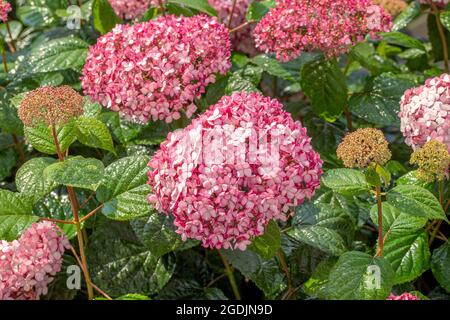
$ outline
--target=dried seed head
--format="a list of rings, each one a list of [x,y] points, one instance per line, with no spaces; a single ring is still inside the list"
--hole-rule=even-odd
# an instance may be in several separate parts
[[[372,2],[376,5],[378,5],[384,8],[384,10],[388,12],[391,16],[396,16],[399,14],[408,7],[408,3],[406,1],[402,0],[372,0]]]
[[[20,118],[26,127],[31,127],[43,122],[48,125],[56,124],[55,125],[63,124],[75,117],[80,116],[83,112],[83,97],[70,87],[68,86],[62,86],[60,87],[42,87],[32,91],[26,95],[19,108],[18,113]]]
[[[410,163],[418,166],[417,174],[417,178],[424,181],[431,182],[438,181],[442,181],[447,175],[450,164],[450,155],[445,144],[436,140],[432,140],[427,142],[423,147],[415,151],[411,156]]]
[[[372,163],[376,163],[383,166],[391,157],[391,153],[384,135],[381,130],[370,128],[365,128],[363,129],[359,129],[345,136],[339,147],[338,145],[337,154],[338,158],[342,160],[345,166],[349,168],[364,168],[368,166]]]

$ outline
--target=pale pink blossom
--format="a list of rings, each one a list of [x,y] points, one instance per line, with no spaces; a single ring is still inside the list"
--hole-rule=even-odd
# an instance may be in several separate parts
[[[11,4],[5,0],[0,0],[0,20],[4,22],[7,22],[8,20],[8,14],[12,9]]]
[[[127,19],[132,20],[138,18],[144,14],[151,6],[155,7],[159,6],[159,0],[109,0],[109,2],[118,16],[123,19]]]
[[[149,181],[152,191],[148,199],[159,211],[173,215],[175,227],[183,240],[194,239],[202,241],[202,245],[207,248],[244,249],[250,244],[253,238],[263,234],[266,225],[272,220],[286,220],[290,209],[301,204],[312,197],[319,186],[323,163],[318,154],[313,149],[305,127],[299,122],[295,122],[278,101],[255,93],[236,93],[224,97],[184,129],[170,133],[150,162]]]
[[[46,221],[42,222],[36,223],[26,230],[19,239],[11,242],[0,240],[0,300],[37,300],[42,295],[47,294],[48,284],[52,281],[54,276],[61,270],[63,256],[65,249],[70,248],[70,244],[65,235],[63,235],[54,223]]]
[[[438,77],[427,79],[424,85],[414,88],[406,90],[401,99],[399,116],[401,121],[401,130],[405,138],[405,142],[415,150],[421,147],[427,142],[431,140],[436,140],[445,144],[450,152],[450,74],[444,74]]]
[[[256,27],[254,31],[256,46],[262,51],[268,53],[274,53],[280,61],[286,62],[295,58],[303,52],[308,52],[319,50],[329,57],[346,53],[353,45],[364,40],[366,36],[376,37],[378,32],[389,32],[392,25],[392,18],[380,7],[374,4],[369,0],[276,0],[276,7],[270,9],[269,13],[265,15]]]
[[[130,120],[143,123],[150,121],[164,120],[169,123],[180,118],[183,113],[190,118],[196,109],[194,99],[199,98],[205,91],[206,86],[215,82],[217,73],[225,74],[231,66],[230,58],[231,54],[229,33],[226,27],[213,18],[202,15],[191,17],[179,17],[168,15],[147,22],[131,25],[118,25],[109,33],[98,39],[97,44],[91,47],[83,72],[82,85],[84,93],[104,106],[118,112]]]
[[[386,299],[389,300],[421,300],[418,297],[407,292],[404,293],[398,296],[391,293],[391,295]]]

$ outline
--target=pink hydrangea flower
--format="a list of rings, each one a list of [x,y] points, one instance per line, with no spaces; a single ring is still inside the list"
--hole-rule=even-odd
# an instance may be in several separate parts
[[[448,4],[450,3],[450,0],[431,0],[431,1],[439,7],[444,7]],[[430,4],[430,0],[424,0],[420,0],[420,3],[423,4],[428,5]]]
[[[116,13],[120,18],[132,20],[142,16],[151,6],[155,7],[160,5],[158,0],[108,0]]]
[[[391,293],[391,295],[386,299],[389,300],[421,300],[418,297],[411,294],[407,292],[406,292],[402,294],[398,296],[397,296]]]
[[[236,93],[224,97],[184,129],[170,133],[149,163],[149,183],[153,191],[147,198],[159,211],[173,215],[177,233],[181,234],[183,241],[189,238],[200,240],[205,248],[245,249],[253,237],[260,236],[271,219],[286,220],[290,208],[301,204],[304,200],[312,197],[319,186],[323,162],[311,146],[307,131],[299,122],[295,122],[278,101],[255,93]]]
[[[445,144],[450,152],[450,74],[444,74],[439,77],[427,79],[424,85],[422,86],[406,90],[401,100],[399,116],[401,121],[401,130],[405,138],[405,142],[415,150],[421,147],[428,141],[433,140],[437,140]]]
[[[168,15],[151,21],[132,25],[118,25],[109,33],[100,38],[90,50],[83,72],[82,85],[84,93],[104,106],[118,112],[123,116],[133,121],[144,123],[150,121],[164,120],[169,123],[181,117],[182,112],[190,118],[196,109],[194,99],[200,97],[207,85],[215,82],[217,73],[225,74],[231,66],[230,58],[231,54],[229,33],[226,27],[218,23],[216,19],[201,15],[190,17],[179,17]]]
[[[251,26],[248,26],[233,33],[231,37],[233,46],[238,51],[253,56],[257,54],[257,52],[252,34],[255,25]],[[218,17],[225,25],[229,26],[230,16],[233,6],[234,0],[208,0],[209,4],[217,11]],[[246,22],[246,15],[248,8],[253,1],[254,0],[237,0],[236,2],[230,27],[232,29]]]
[[[0,0],[0,20],[4,22],[7,22],[8,18],[8,14],[12,9],[11,4],[5,0]]]
[[[60,232],[55,224],[47,221],[36,223],[26,230],[19,239],[9,242],[0,240],[0,300],[34,300],[47,293],[47,285],[52,281],[54,276],[60,271],[63,259],[63,255],[66,248],[70,248],[70,244],[65,235]]]
[[[328,56],[335,56],[347,52],[350,47],[363,40],[367,36],[376,37],[377,33],[390,31],[392,24],[392,18],[379,6],[375,5],[369,0],[276,0],[276,7],[271,9],[263,18],[256,27],[254,31],[255,40],[257,48],[267,53],[274,53],[280,61],[286,62],[295,58],[303,52],[319,50],[323,52]]]

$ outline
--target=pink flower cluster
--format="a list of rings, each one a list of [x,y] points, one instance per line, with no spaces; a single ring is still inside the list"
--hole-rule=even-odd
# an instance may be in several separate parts
[[[448,4],[450,3],[450,0],[431,0],[433,3],[439,7],[444,7]],[[420,3],[423,4],[428,5],[430,4],[430,0],[420,0]]]
[[[7,22],[8,18],[8,14],[12,9],[10,3],[5,0],[0,0],[0,20],[4,22]]]
[[[367,36],[376,37],[377,33],[390,31],[393,19],[379,6],[375,5],[369,0],[276,0],[276,7],[271,9],[263,18],[256,27],[254,31],[255,40],[257,48],[267,53],[275,53],[278,59],[283,62],[291,61],[303,52],[319,50],[323,52],[328,56],[333,56],[348,52],[350,47],[363,40]]]
[[[160,211],[175,216],[174,224],[184,240],[189,238],[200,240],[205,248],[245,249],[250,243],[252,238],[263,234],[266,225],[273,219],[286,220],[290,207],[300,205],[304,200],[312,197],[319,186],[323,163],[318,154],[313,150],[306,129],[299,122],[295,122],[278,101],[255,93],[236,93],[224,97],[184,129],[170,133],[150,162],[149,183],[153,192],[147,199]]]
[[[145,13],[150,6],[159,6],[159,0],[109,0],[109,2],[118,16],[123,19],[127,19],[132,20],[139,17]]]
[[[421,300],[418,297],[411,294],[407,292],[406,292],[402,294],[398,296],[392,294],[386,299],[389,300]]]
[[[233,6],[234,0],[208,0],[209,4],[217,11],[218,17],[225,25],[229,26],[231,11],[233,10],[233,14],[230,27],[232,29],[246,22],[246,15],[248,8],[253,1],[254,0],[237,0],[235,6],[234,11]],[[231,37],[233,46],[238,51],[253,56],[257,54],[257,52],[252,34],[254,26],[248,26],[233,33]]]
[[[225,26],[218,23],[216,19],[201,15],[190,17],[179,17],[168,15],[151,21],[132,25],[118,25],[109,33],[99,38],[98,43],[91,48],[83,71],[82,86],[85,94],[106,107],[119,112],[123,116],[133,121],[144,123],[150,121],[164,120],[169,123],[181,117],[180,112],[184,112],[190,118],[197,108],[193,101],[204,93],[207,85],[215,82],[215,73],[225,74],[231,66],[230,58],[231,54],[229,33]]]
[[[427,79],[424,85],[419,87],[413,88],[406,91],[401,99],[399,116],[401,121],[401,130],[405,138],[405,142],[415,150],[423,146],[427,141],[434,140],[440,141],[446,145],[450,151],[450,74],[444,74],[439,77]]]
[[[45,221],[46,222],[35,223],[23,233],[19,240],[15,240],[11,242],[4,241],[0,241],[0,300],[34,300],[47,293],[47,285],[54,279],[51,277],[61,270],[63,258],[63,254],[66,248],[70,248],[70,244],[66,237],[60,233],[55,224]]]

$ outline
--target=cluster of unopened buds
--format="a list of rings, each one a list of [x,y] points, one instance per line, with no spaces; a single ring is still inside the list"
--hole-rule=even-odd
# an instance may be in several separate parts
[[[109,33],[99,38],[96,45],[92,46],[83,71],[82,86],[85,94],[106,107],[118,112],[123,116],[135,122],[146,123],[150,121],[164,120],[169,123],[180,118],[183,113],[190,118],[196,110],[194,99],[199,98],[205,91],[206,86],[215,82],[217,73],[225,74],[231,66],[231,47],[228,29],[214,18],[203,15],[191,17],[181,17],[166,15],[148,22],[131,25],[118,25]]]
[[[64,234],[63,234],[54,223],[46,221],[42,222],[36,223],[26,230],[19,239],[11,242],[4,241],[0,241],[0,300],[36,300],[42,295],[47,294],[48,284],[52,282],[53,278],[61,269],[64,251],[70,247],[70,243]]]
[[[450,152],[450,74],[444,74],[435,78],[427,79],[424,85],[407,90],[401,99],[399,116],[401,121],[401,130],[405,138],[405,142],[415,150],[423,146],[427,141],[436,140],[445,144]]]
[[[270,9],[269,13],[265,15],[256,27],[254,31],[255,40],[257,48],[267,53],[275,53],[280,61],[286,62],[295,58],[303,52],[308,52],[319,50],[329,57],[345,53],[355,44],[364,40],[366,36],[377,37],[377,33],[390,31],[393,19],[379,6],[373,4],[371,0],[276,0],[276,7]]]
[[[177,230],[184,240],[189,238],[200,240],[205,248],[230,248],[244,250],[250,243],[252,238],[262,234],[271,219],[286,220],[291,207],[299,205],[306,199],[310,199],[320,184],[320,177],[322,173],[322,162],[319,156],[313,149],[305,128],[298,122],[294,122],[290,115],[283,110],[279,102],[255,93],[235,93],[222,99],[184,129],[170,133],[150,162],[149,181],[153,191],[148,199],[158,210],[174,216]]]

